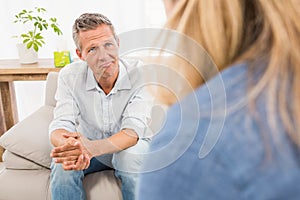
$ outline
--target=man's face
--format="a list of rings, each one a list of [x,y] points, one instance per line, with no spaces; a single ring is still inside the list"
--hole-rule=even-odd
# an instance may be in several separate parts
[[[98,26],[95,30],[90,30],[79,33],[79,36],[81,44],[81,51],[76,50],[77,54],[81,59],[86,61],[93,72],[96,79],[100,84],[100,80],[106,80],[110,78],[115,79],[111,81],[113,81],[117,78],[118,70],[118,63],[119,59],[118,56],[119,44],[114,37],[113,33],[110,27],[106,23]]]

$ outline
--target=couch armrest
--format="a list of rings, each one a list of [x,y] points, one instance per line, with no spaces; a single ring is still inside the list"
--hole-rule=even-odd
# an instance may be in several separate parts
[[[55,95],[57,87],[57,82],[58,74],[60,73],[56,72],[49,72],[47,76],[46,82],[45,99],[45,105],[47,105],[55,107],[56,104]]]
[[[54,107],[50,106],[43,106],[32,114],[20,122],[15,125],[10,129],[2,136],[0,138],[0,145],[11,152],[27,159],[45,167],[49,168],[51,161],[50,155],[51,147],[49,139],[48,129],[49,125],[53,118],[53,111]]]

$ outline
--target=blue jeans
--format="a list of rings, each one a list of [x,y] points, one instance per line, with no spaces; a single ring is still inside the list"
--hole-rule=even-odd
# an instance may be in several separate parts
[[[134,146],[120,152],[110,155],[101,156],[96,158],[92,158],[88,169],[81,171],[66,171],[63,169],[61,164],[57,164],[53,162],[51,164],[50,187],[52,200],[86,200],[86,195],[83,186],[83,182],[84,176],[90,173],[106,170],[114,168],[115,170],[115,176],[121,180],[122,186],[122,192],[123,200],[135,200],[136,194],[137,185],[137,181],[143,158],[143,154],[147,151],[149,145],[149,141],[143,140],[139,140],[139,142]]]

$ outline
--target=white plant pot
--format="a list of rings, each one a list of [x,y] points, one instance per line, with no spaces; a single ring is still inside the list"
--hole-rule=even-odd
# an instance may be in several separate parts
[[[27,49],[25,44],[21,43],[19,43],[18,45],[17,43],[17,47],[19,56],[19,62],[22,64],[30,64],[37,63],[38,61],[38,55],[37,53],[33,48]]]

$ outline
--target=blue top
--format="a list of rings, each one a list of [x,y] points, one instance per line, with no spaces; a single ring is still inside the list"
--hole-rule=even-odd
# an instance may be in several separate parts
[[[267,106],[265,94],[260,95],[257,101],[256,110],[251,109],[247,96],[248,87],[247,83],[248,77],[248,67],[245,63],[227,69],[193,92],[180,102],[172,106],[168,112],[166,123],[158,135],[153,141],[149,154],[146,159],[144,170],[148,173],[142,174],[138,200],[169,200],[228,199],[300,199],[300,162],[299,152],[287,137],[282,125],[276,115],[276,130],[270,128],[267,122]],[[275,139],[270,135],[277,130]]]

